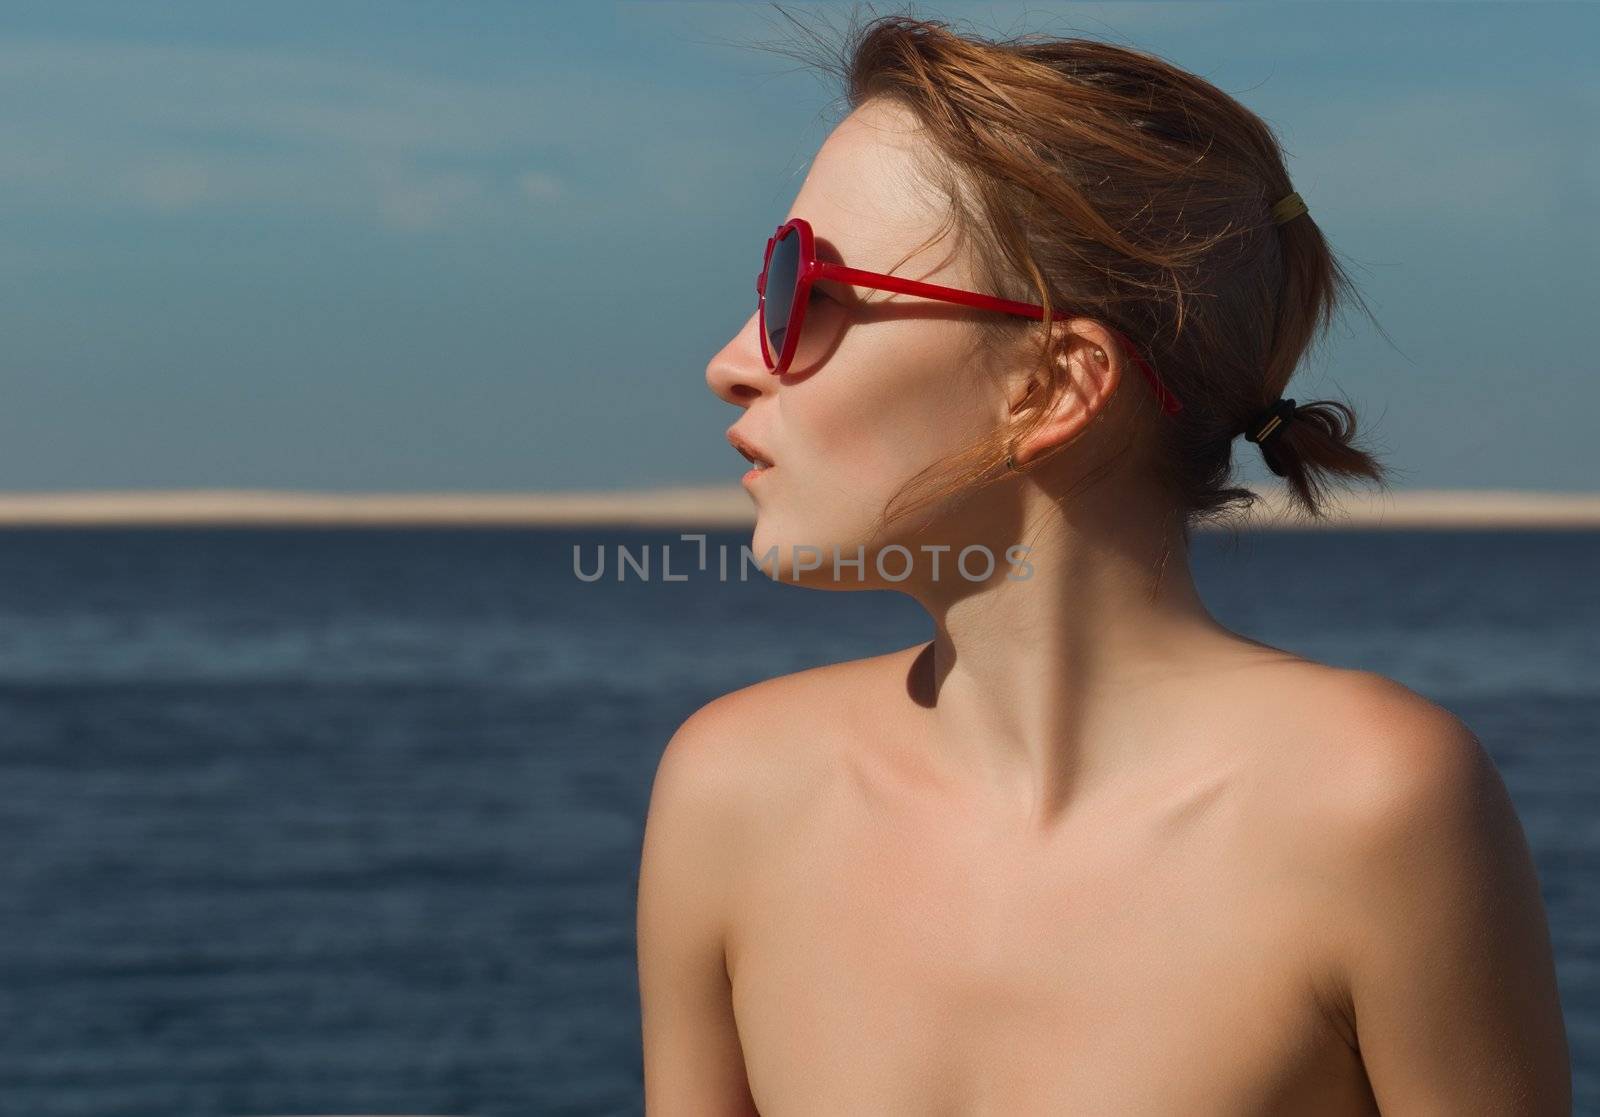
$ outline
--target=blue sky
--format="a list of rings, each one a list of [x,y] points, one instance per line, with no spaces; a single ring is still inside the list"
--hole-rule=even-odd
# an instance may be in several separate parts
[[[793,35],[765,3],[290,2],[141,4],[8,1],[0,10],[0,490],[229,487],[388,491],[508,491],[736,481],[743,464],[722,439],[736,412],[705,389],[704,364],[750,313],[759,254],[836,115],[835,90],[791,60],[739,44]],[[1390,337],[1351,311],[1296,378],[1288,395],[1351,398],[1401,487],[1600,488],[1600,362],[1594,342],[1600,187],[1600,7],[1549,3],[924,4],[912,8],[988,34],[1078,33],[1151,50],[1203,75],[1264,116],[1286,143],[1292,177]],[[849,5],[787,5],[843,22]],[[1239,457],[1246,482],[1267,478],[1253,450]]]

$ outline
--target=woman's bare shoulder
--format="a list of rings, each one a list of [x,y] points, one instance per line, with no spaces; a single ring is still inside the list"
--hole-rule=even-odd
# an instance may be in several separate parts
[[[1283,661],[1262,666],[1251,690],[1255,696],[1250,712],[1262,798],[1268,812],[1294,816],[1293,831],[1309,840],[1358,839],[1417,822],[1419,813],[1465,807],[1498,777],[1480,739],[1454,712],[1383,674],[1303,661]]]
[[[1411,1101],[1427,1111],[1463,1112],[1482,1100],[1484,1112],[1568,1112],[1570,1075],[1547,925],[1531,852],[1508,791],[1480,739],[1458,715],[1402,684],[1375,673],[1347,671],[1308,677],[1286,692],[1300,710],[1319,715],[1284,743],[1254,814],[1265,821],[1254,848],[1279,862],[1273,880],[1287,883],[1301,913],[1320,994],[1359,1051],[1377,1096],[1402,1109]]]
[[[1277,723],[1291,730],[1280,737],[1284,761],[1302,774],[1317,777],[1310,786],[1321,790],[1331,809],[1349,808],[1361,816],[1414,805],[1482,776],[1489,760],[1475,732],[1453,711],[1398,681],[1375,672],[1304,663],[1285,667],[1283,680],[1276,686]]]
[[[1240,757],[1242,851],[1261,865],[1269,878],[1285,884],[1282,906],[1307,933],[1308,957],[1318,958],[1316,983],[1335,1020],[1353,1035],[1352,959],[1371,953],[1372,942],[1442,942],[1441,920],[1466,919],[1492,892],[1527,897],[1532,864],[1514,807],[1497,771],[1476,734],[1454,712],[1399,682],[1375,672],[1286,663],[1262,667],[1247,752]]]
[[[739,802],[757,810],[771,810],[781,797],[792,801],[794,793],[837,774],[837,748],[850,737],[849,726],[903,674],[921,645],[885,654],[813,667],[761,680],[716,697],[696,709],[680,725],[664,749],[661,765],[680,771],[688,778],[712,784],[726,803]]]

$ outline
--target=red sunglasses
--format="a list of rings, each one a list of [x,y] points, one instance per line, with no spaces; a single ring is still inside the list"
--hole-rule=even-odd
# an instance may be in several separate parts
[[[813,282],[821,278],[855,286],[913,295],[1036,319],[1043,319],[1043,307],[821,261],[816,257],[814,233],[806,219],[794,218],[779,226],[766,245],[763,267],[756,284],[759,297],[760,339],[765,364],[775,375],[785,373],[796,355]],[[1106,326],[1126,348],[1151,385],[1164,412],[1172,415],[1183,406],[1163,384],[1132,342],[1121,332]]]

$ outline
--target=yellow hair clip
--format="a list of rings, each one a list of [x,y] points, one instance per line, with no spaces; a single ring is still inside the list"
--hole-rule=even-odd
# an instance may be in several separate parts
[[[1308,208],[1298,192],[1291,192],[1272,206],[1272,219],[1275,224],[1281,224],[1309,211]]]

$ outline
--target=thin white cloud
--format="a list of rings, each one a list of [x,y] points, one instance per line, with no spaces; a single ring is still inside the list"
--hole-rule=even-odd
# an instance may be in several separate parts
[[[545,171],[529,169],[518,176],[517,183],[523,194],[532,201],[541,202],[552,200],[562,195],[563,189],[557,177]]]
[[[461,172],[419,174],[414,171],[401,174],[385,168],[379,176],[381,182],[378,199],[379,215],[383,222],[393,228],[411,231],[430,230],[447,226],[461,215],[481,212],[492,189],[482,176]]]
[[[598,85],[589,76],[537,65],[509,77],[460,78],[327,54],[225,46],[13,39],[0,43],[0,181],[11,204],[96,211],[143,210],[166,214],[207,207],[252,207],[328,213],[408,231],[458,224],[602,219],[606,201],[596,190],[570,189],[573,174],[619,190],[629,182],[655,182],[666,203],[701,204],[703,175],[736,165],[735,129],[718,120],[734,110],[697,91],[664,89],[617,72]],[[670,142],[653,138],[651,122],[686,125]]]
[[[169,161],[155,162],[131,168],[125,180],[131,196],[141,199],[155,210],[169,212],[189,209],[204,201],[210,193],[210,176],[204,162],[190,158],[182,158]]]

